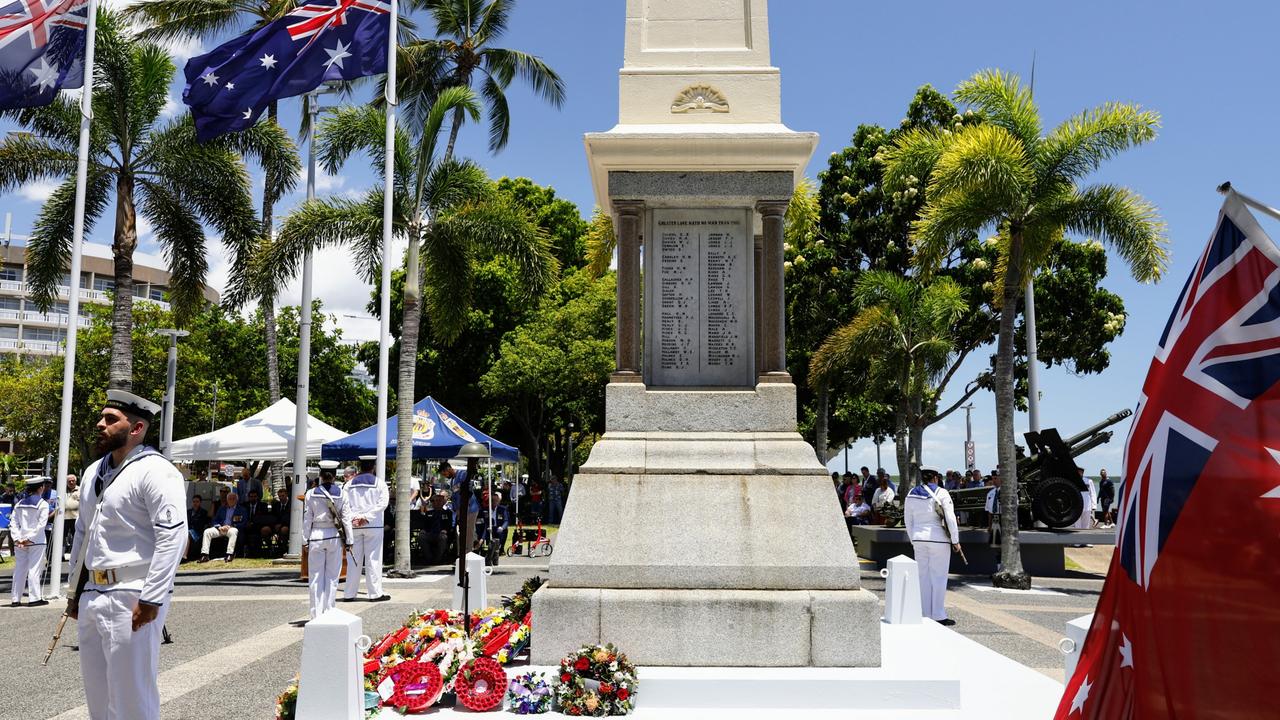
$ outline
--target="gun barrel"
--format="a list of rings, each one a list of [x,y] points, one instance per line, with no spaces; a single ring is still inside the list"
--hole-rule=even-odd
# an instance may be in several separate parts
[[[1080,443],[1070,446],[1070,454],[1073,459],[1097,447],[1107,443],[1111,440],[1113,433],[1108,431],[1104,431],[1096,434]]]
[[[1064,440],[1064,444],[1069,448],[1073,448],[1076,444],[1125,419],[1132,415],[1132,410],[1126,408],[1113,414],[1102,421]]]

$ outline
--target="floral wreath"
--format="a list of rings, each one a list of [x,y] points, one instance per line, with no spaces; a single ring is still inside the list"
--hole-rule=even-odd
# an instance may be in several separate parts
[[[514,677],[509,684],[507,697],[511,713],[522,715],[547,713],[550,709],[552,698],[552,691],[546,679],[546,674],[539,672],[531,672]]]
[[[296,716],[296,707],[299,688],[299,678],[295,676],[294,680],[276,700],[276,720],[295,720]]]
[[[578,651],[560,660],[560,681],[555,690],[556,701],[562,713],[573,716],[604,716],[629,714],[634,708],[634,696],[638,688],[636,668],[611,644],[601,646],[584,646]]]
[[[501,665],[491,658],[482,657],[466,662],[458,672],[454,680],[454,688],[459,702],[466,708],[474,712],[485,712],[493,710],[501,706],[507,687],[507,676]]]
[[[389,669],[379,686],[379,692],[390,693],[385,698],[385,704],[410,713],[422,712],[434,704],[443,693],[444,684],[440,669],[432,663],[408,660]]]

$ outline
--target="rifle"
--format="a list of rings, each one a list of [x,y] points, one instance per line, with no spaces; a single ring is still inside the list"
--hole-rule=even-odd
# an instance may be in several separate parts
[[[342,519],[332,497],[327,492],[323,490],[323,486],[316,487],[325,497],[328,508],[334,520],[335,525],[339,538],[343,544],[344,550],[351,545],[346,533]]]
[[[54,634],[42,663],[42,667],[47,667],[52,655],[55,650],[63,632],[67,621],[70,616],[68,612],[64,610],[59,620]],[[88,570],[81,565],[79,576],[75,588],[68,599],[69,605],[73,603],[78,603],[78,599],[88,579]]]

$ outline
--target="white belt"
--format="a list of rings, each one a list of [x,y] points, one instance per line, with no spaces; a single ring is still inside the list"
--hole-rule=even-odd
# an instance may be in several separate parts
[[[89,570],[89,581],[99,586],[109,586],[146,578],[150,569],[149,565],[137,565],[103,570]]]

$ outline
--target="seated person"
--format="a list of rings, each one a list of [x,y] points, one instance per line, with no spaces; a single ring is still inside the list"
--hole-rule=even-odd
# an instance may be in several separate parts
[[[248,495],[248,500],[242,504],[248,524],[249,535],[246,539],[246,548],[260,549],[270,538],[276,524],[276,516],[269,503],[262,502],[257,491],[251,490]]]
[[[442,491],[431,494],[430,508],[421,512],[424,516],[425,544],[428,564],[435,564],[448,561],[448,551],[456,534],[455,519],[452,510],[446,506],[448,495]]]
[[[477,530],[479,538],[489,546],[491,555],[495,552],[494,545],[496,543],[496,552],[500,553],[508,538],[509,516],[505,507],[501,505],[499,493],[495,493],[486,496],[484,506],[480,512]],[[490,532],[489,523],[491,515],[493,520],[492,535]]]
[[[204,563],[209,561],[210,546],[213,540],[218,537],[227,537],[227,546],[224,562],[228,563],[233,561],[236,542],[240,533],[248,528],[248,518],[238,502],[238,496],[234,493],[229,493],[226,497],[225,504],[218,508],[213,517],[211,526],[204,531],[202,538],[201,556],[198,562]]]
[[[860,494],[848,507],[845,512],[846,522],[848,526],[869,524],[871,519],[871,508]]]
[[[191,504],[187,512],[188,542],[184,555],[184,560],[189,559],[191,549],[202,540],[205,530],[209,527],[211,520],[209,513],[202,505],[203,499],[200,494],[194,494],[191,500]]]
[[[277,491],[277,499],[271,508],[274,518],[274,522],[271,533],[279,538],[287,538],[289,533],[289,524],[291,520],[292,507],[290,500],[288,488],[282,488]]]

